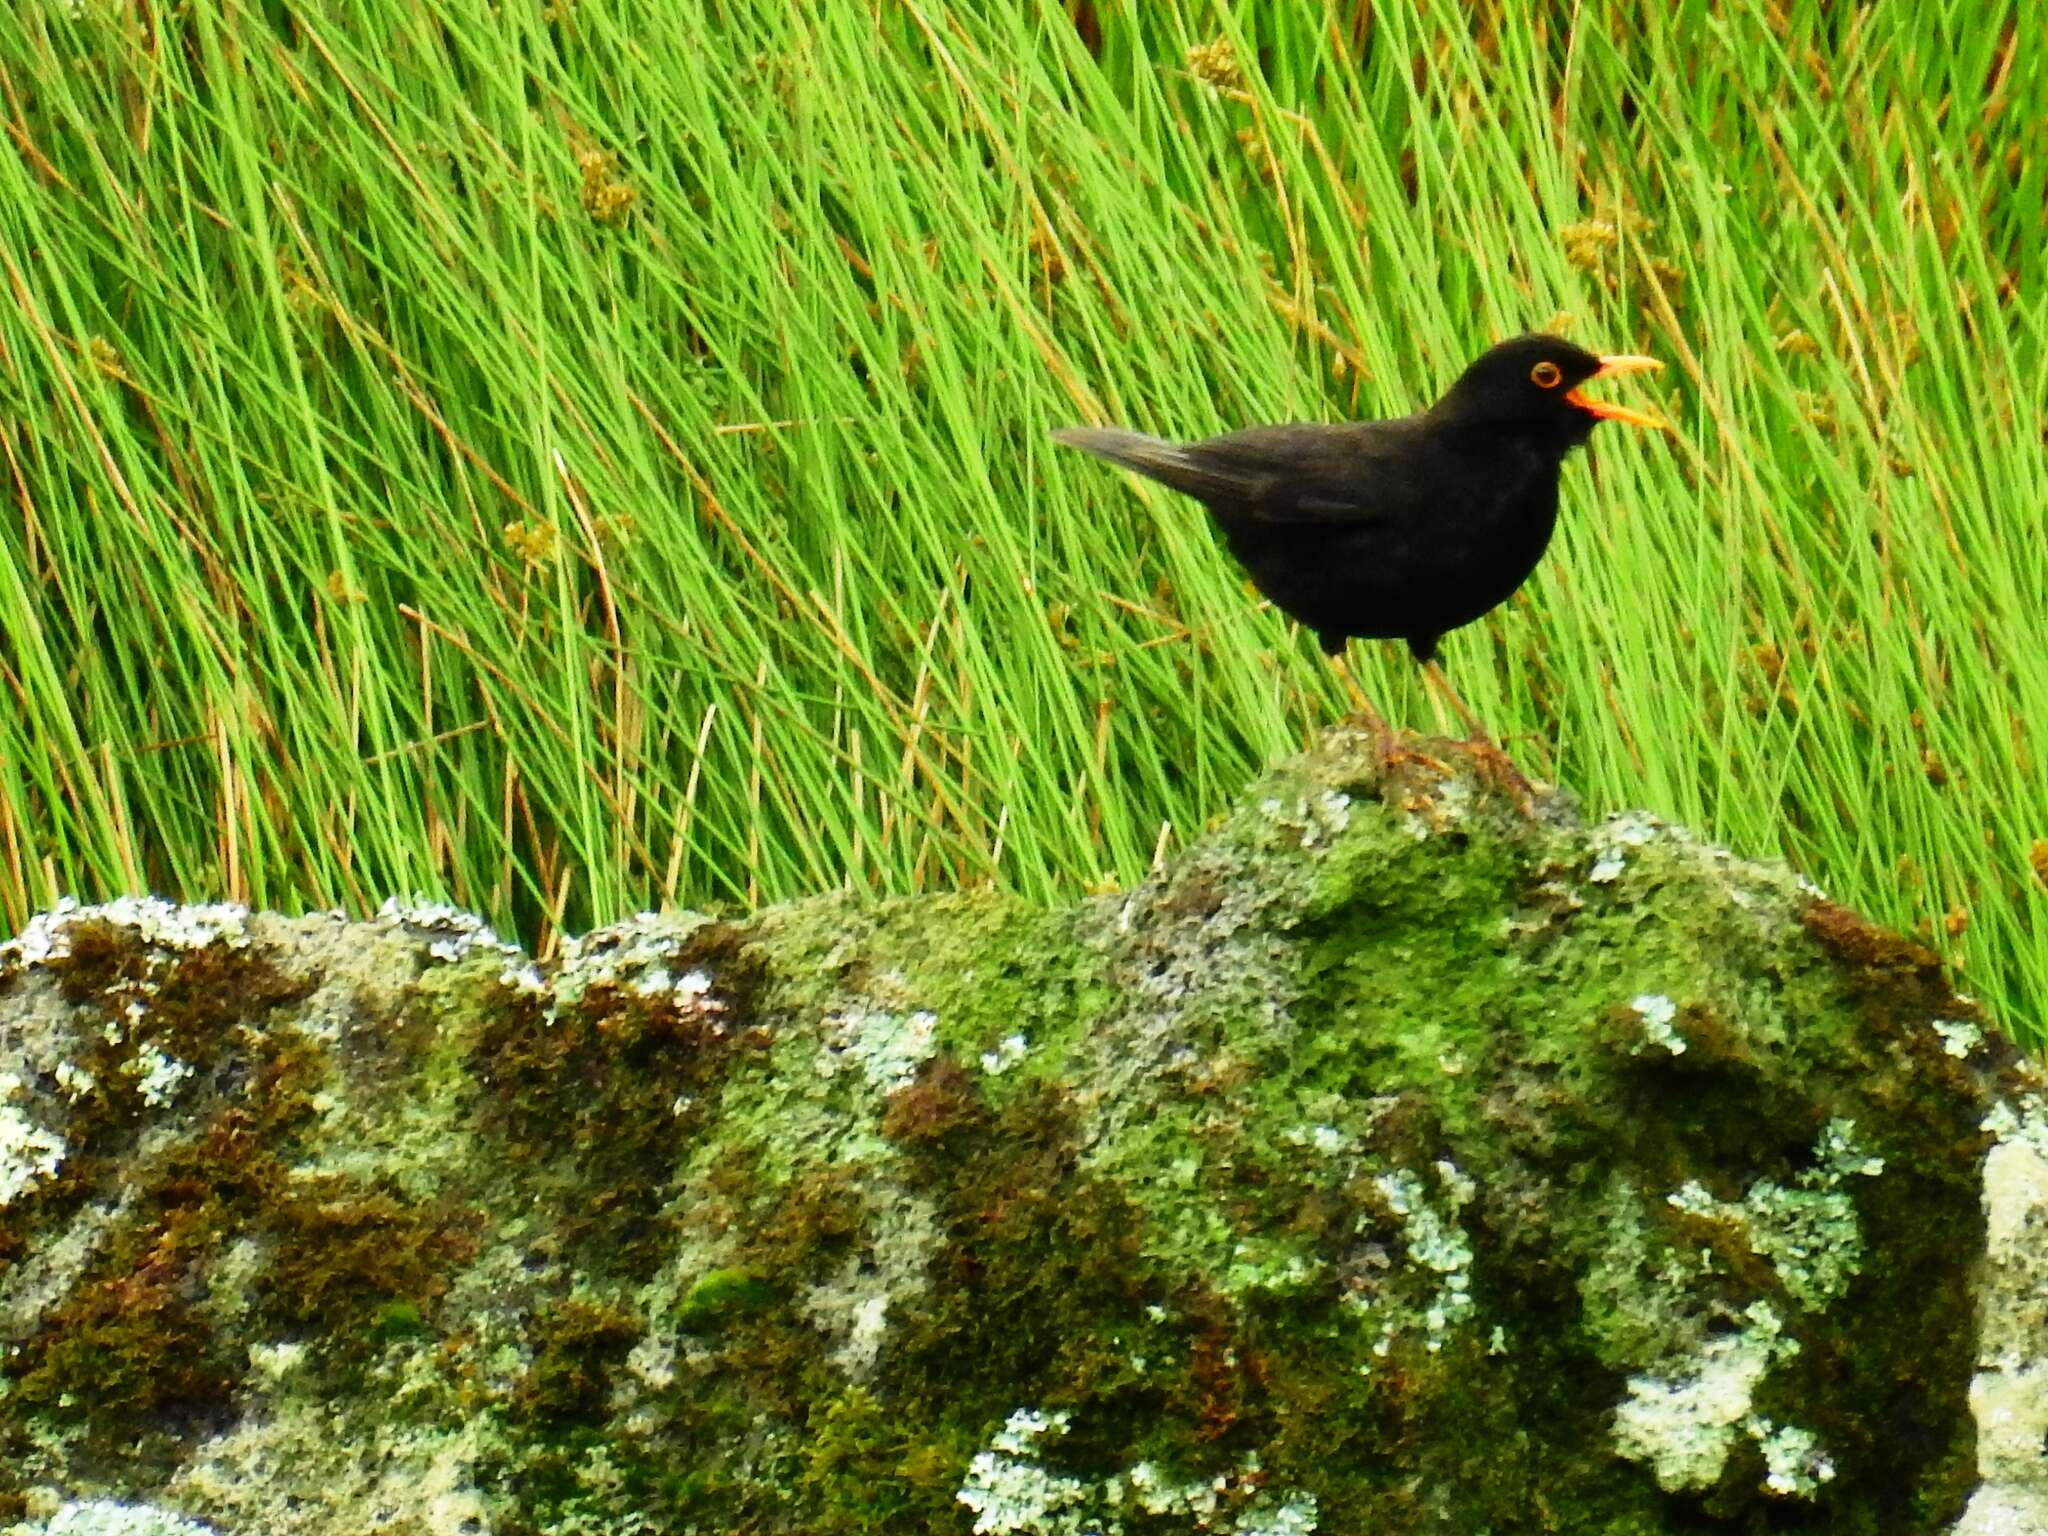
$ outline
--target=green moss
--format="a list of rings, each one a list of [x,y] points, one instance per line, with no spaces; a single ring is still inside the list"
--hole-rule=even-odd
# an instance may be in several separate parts
[[[233,1349],[185,1294],[194,1258],[171,1240],[147,1260],[130,1265],[127,1273],[93,1279],[75,1288],[9,1365],[10,1397],[18,1410],[88,1427],[94,1439],[113,1447],[144,1436],[198,1434],[224,1414],[240,1374]]]
[[[880,1362],[875,1391],[882,1400],[937,1419],[926,1445],[950,1444],[959,1460],[1018,1404],[1083,1405],[1068,1447],[1081,1464],[1109,1469],[1136,1444],[1158,1460],[1217,1462],[1245,1437],[1228,1340],[1214,1330],[1225,1311],[1201,1286],[1145,1253],[1143,1219],[1123,1193],[1083,1175],[1074,1114],[1060,1092],[1041,1085],[994,1112],[960,1116],[947,1137],[919,1140],[906,1152],[911,1180],[937,1204],[944,1239],[929,1268],[929,1285]],[[1208,1331],[1211,1347],[1189,1346],[1189,1327]],[[930,1080],[965,1081],[935,1067]]]
[[[217,943],[189,950],[167,950],[150,944],[134,929],[104,918],[84,917],[65,926],[63,952],[45,964],[62,1001],[79,1012],[78,1044],[68,1059],[63,1128],[65,1154],[55,1175],[0,1212],[0,1260],[21,1249],[24,1232],[63,1223],[101,1193],[132,1152],[138,1131],[171,1105],[204,1105],[219,1093],[216,1076],[243,1059],[239,1047],[266,1018],[305,996],[311,985],[261,946]],[[249,1085],[249,1097],[272,1115],[283,1096],[284,1049],[255,1051],[259,1079]]]
[[[233,1042],[236,1028],[261,1022],[272,1011],[300,1000],[312,989],[307,979],[280,968],[277,957],[260,945],[214,942],[187,949],[168,950],[146,943],[136,930],[103,918],[85,918],[66,929],[66,953],[49,965],[67,1003],[103,1014],[116,1047],[153,1046],[181,1062],[203,1069],[216,1061]],[[118,1070],[96,1073],[104,1092],[123,1094],[132,1090]]]
[[[209,1308],[209,1270],[276,1178],[276,1163],[250,1141],[255,1119],[241,1110],[216,1115],[197,1139],[176,1145],[147,1170],[130,1219],[113,1229],[102,1251],[47,1313],[5,1369],[12,1402],[26,1413],[85,1425],[95,1440],[129,1442],[145,1452],[161,1441],[199,1434],[224,1412],[245,1366],[231,1339],[221,1337]]]
[[[251,1300],[266,1324],[290,1337],[311,1335],[339,1344],[353,1337],[375,1340],[397,1304],[419,1321],[448,1289],[446,1276],[478,1252],[477,1220],[459,1210],[418,1205],[340,1175],[322,1175],[291,1181],[251,1224],[271,1252]]]
[[[712,1333],[733,1321],[757,1312],[781,1299],[781,1292],[777,1286],[747,1270],[727,1268],[710,1271],[693,1282],[674,1315],[676,1326],[688,1333]]]
[[[635,1282],[651,1274],[676,1229],[661,1207],[678,1151],[707,1120],[726,1075],[760,1056],[768,1040],[752,1014],[761,970],[739,928],[707,923],[664,965],[674,975],[700,969],[710,981],[707,993],[642,988],[607,978],[582,985],[557,1009],[506,984],[489,987],[469,1069],[489,1091],[486,1130],[523,1164],[546,1171],[539,1180],[554,1231],[571,1252],[596,1272]]]
[[[88,1016],[80,1058],[93,1086],[74,1098],[64,1178],[39,1202],[39,1219],[53,1221],[104,1189],[153,1113],[135,1074],[121,1070],[140,1043],[178,1052],[196,1075],[173,1090],[193,1129],[160,1141],[132,1170],[121,1217],[5,1367],[11,1407],[26,1415],[83,1426],[94,1441],[123,1443],[125,1455],[145,1455],[218,1426],[241,1386],[249,1364],[239,1333],[253,1324],[256,1340],[310,1336],[326,1365],[357,1359],[382,1343],[390,1317],[377,1310],[396,1301],[418,1314],[446,1289],[445,1275],[477,1251],[473,1223],[459,1210],[422,1207],[342,1175],[294,1176],[290,1162],[311,1127],[330,1068],[324,1049],[282,1022],[263,1028],[265,1016],[308,994],[310,983],[279,968],[261,947],[216,943],[167,955],[116,923],[88,919],[69,930],[69,954],[51,965],[67,998]]]
[[[407,1300],[392,1300],[377,1308],[370,1319],[369,1336],[372,1342],[379,1345],[425,1335],[431,1331],[420,1304]]]
[[[572,1297],[549,1305],[532,1320],[528,1336],[534,1360],[517,1390],[515,1403],[522,1414],[544,1425],[585,1424],[601,1421],[608,1407],[613,1371],[642,1334],[643,1326],[632,1312],[616,1304]]]
[[[923,1438],[926,1431],[866,1388],[852,1387],[825,1401],[807,1420],[797,1487],[815,1513],[813,1528],[823,1536],[855,1536],[911,1530],[944,1530],[957,1519],[953,1493],[958,1484],[959,1462],[954,1450]]]

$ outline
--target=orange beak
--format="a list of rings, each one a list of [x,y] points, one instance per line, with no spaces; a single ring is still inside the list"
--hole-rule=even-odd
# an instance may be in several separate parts
[[[1618,421],[1637,426],[1661,430],[1670,430],[1667,424],[1654,416],[1627,407],[1591,399],[1585,396],[1582,385],[1566,394],[1567,401],[1600,419]],[[1600,367],[1585,383],[1616,375],[1661,369],[1664,365],[1658,359],[1636,355],[1608,355],[1599,358]]]

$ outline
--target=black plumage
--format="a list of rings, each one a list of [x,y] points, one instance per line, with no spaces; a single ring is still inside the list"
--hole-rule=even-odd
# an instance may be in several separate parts
[[[1657,427],[1652,417],[1585,397],[1578,387],[1599,376],[1661,366],[1647,357],[1600,357],[1553,336],[1527,335],[1496,345],[1475,361],[1437,403],[1416,415],[1382,421],[1258,426],[1187,444],[1116,428],[1071,428],[1054,433],[1056,440],[1157,480],[1206,504],[1232,552],[1266,598],[1315,632],[1324,650],[1335,657],[1353,637],[1404,639],[1419,662],[1432,662],[1441,635],[1475,620],[1508,598],[1532,574],[1556,527],[1561,463],[1603,417]]]

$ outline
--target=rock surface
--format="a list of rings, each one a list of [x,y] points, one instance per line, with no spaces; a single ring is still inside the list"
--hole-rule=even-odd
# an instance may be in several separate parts
[[[1236,1533],[1837,1533],[2048,1533],[2040,1444],[2048,1426],[2048,1137],[2030,1073],[1924,952],[1829,903],[1782,869],[1744,863],[1640,814],[1586,826],[1556,797],[1527,814],[1452,758],[1380,768],[1363,738],[1341,731],[1253,788],[1233,815],[1141,889],[1050,912],[983,895],[876,904],[828,897],[745,919],[645,918],[594,934],[540,966],[459,912],[395,907],[365,923],[131,901],[48,913],[0,951],[0,1530],[51,1536],[301,1533]]]

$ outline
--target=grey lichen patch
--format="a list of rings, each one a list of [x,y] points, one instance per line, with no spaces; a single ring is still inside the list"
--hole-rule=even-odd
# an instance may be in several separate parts
[[[1941,1040],[1944,1053],[1959,1059],[1966,1059],[1984,1040],[1983,1030],[1971,1021],[1934,1019],[1929,1026]]]
[[[1372,1183],[1398,1226],[1405,1263],[1424,1278],[1428,1288],[1419,1299],[1400,1306],[1392,1305],[1389,1286],[1355,1286],[1344,1295],[1346,1304],[1372,1318],[1380,1332],[1371,1352],[1383,1358],[1403,1332],[1417,1332],[1431,1354],[1442,1350],[1454,1329],[1472,1319],[1477,1308],[1471,1291],[1474,1251],[1468,1235],[1458,1223],[1458,1212],[1472,1201],[1476,1191],[1472,1181],[1447,1159],[1435,1165],[1436,1196],[1415,1172],[1401,1168],[1374,1176]]]
[[[1767,1302],[1758,1301],[1744,1311],[1738,1331],[1710,1338],[1671,1375],[1636,1375],[1627,1381],[1627,1397],[1615,1411],[1615,1448],[1624,1456],[1647,1464],[1665,1490],[1705,1489],[1717,1484],[1739,1433],[1762,1440],[1771,1430],[1753,1411],[1759,1386],[1772,1365],[1800,1349],[1796,1341],[1786,1336],[1779,1316]]]
[[[2048,1528],[2048,1356],[2048,1112],[2035,1100],[1997,1104],[1985,1123],[1996,1139],[1984,1161],[1982,1182],[1987,1279],[1976,1371],[1970,1390],[1970,1407],[1975,1420],[1977,1465],[1982,1480],[1953,1536],[2031,1536]]]
[[[181,1084],[193,1075],[194,1067],[167,1054],[155,1045],[145,1043],[137,1049],[135,1055],[122,1064],[121,1070],[136,1080],[137,1089],[145,1106],[153,1109],[163,1107],[171,1102]]]
[[[987,1449],[975,1454],[956,1499],[973,1513],[975,1536],[1106,1536],[1097,1509],[1101,1496],[1091,1481],[1049,1470],[1041,1460],[1040,1440],[1064,1435],[1071,1415],[1020,1409],[1010,1415]]]
[[[858,1070],[869,1088],[885,1096],[909,1085],[934,1051],[937,1015],[922,1009],[900,1014],[859,1006],[827,1018],[828,1038],[815,1064],[818,1075],[829,1079],[848,1063]]]
[[[1351,797],[1347,793],[1327,787],[1311,796],[1305,796],[1296,802],[1289,819],[1300,827],[1300,846],[1309,850],[1335,841],[1347,828],[1351,813]],[[1276,803],[1268,802],[1268,814],[1275,814],[1282,808]]]
[[[1698,1180],[1686,1181],[1663,1202],[1687,1224],[1654,1240],[1626,1185],[1611,1189],[1607,1247],[1589,1271],[1588,1291],[1631,1323],[1611,1323],[1605,1338],[1609,1358],[1634,1358],[1650,1364],[1629,1377],[1615,1416],[1615,1443],[1623,1455],[1648,1465],[1666,1490],[1705,1489],[1721,1484],[1733,1449],[1747,1439],[1763,1457],[1762,1492],[1780,1497],[1812,1497],[1836,1477],[1836,1463],[1813,1428],[1772,1418],[1757,1407],[1767,1374],[1802,1351],[1775,1298],[1761,1295],[1734,1311],[1744,1286],[1742,1258],[1746,1255],[1767,1262],[1781,1295],[1808,1314],[1818,1313],[1844,1298],[1865,1261],[1865,1242],[1851,1186],[1883,1175],[1885,1161],[1859,1146],[1853,1121],[1839,1117],[1823,1125],[1807,1166],[1789,1181],[1754,1179],[1740,1200],[1719,1200]],[[1714,1241],[1687,1244],[1697,1231]]]
[[[11,1204],[38,1184],[53,1180],[61,1166],[68,1146],[61,1135],[32,1119],[24,1103],[30,1097],[21,1076],[14,1072],[0,1072],[0,1208]]]
[[[203,1511],[225,1533],[263,1532],[267,1536],[325,1536],[338,1531],[415,1531],[424,1536],[482,1536],[491,1530],[489,1505],[474,1480],[485,1431],[479,1424],[448,1431],[428,1424],[380,1424],[374,1414],[338,1424],[312,1403],[287,1400],[250,1414],[229,1433],[211,1441],[172,1481],[168,1492],[185,1507]],[[275,1497],[275,1468],[297,1468],[295,1496],[287,1501]]]
[[[74,937],[81,931],[104,925],[132,934],[142,948],[155,953],[193,952],[222,944],[235,948],[247,944],[251,913],[237,904],[176,904],[154,897],[122,897],[103,904],[84,905],[65,897],[50,911],[34,915],[18,936],[0,944],[0,972],[44,966],[71,956]]]
[[[1003,1036],[995,1046],[982,1052],[979,1059],[982,1070],[991,1077],[999,1076],[1025,1060],[1029,1050],[1029,1038],[1024,1033],[1018,1032]]]
[[[388,899],[376,915],[375,922],[386,930],[424,943],[428,959],[444,964],[460,964],[478,953],[496,962],[516,965],[525,958],[518,946],[501,939],[489,925],[473,914],[445,903]]]
[[[1664,825],[1659,819],[1641,812],[1627,812],[1612,816],[1593,829],[1590,839],[1595,855],[1585,877],[1594,884],[1609,884],[1620,878],[1628,866],[1630,852],[1652,842]]]
[[[1318,1504],[1313,1495],[1269,1489],[1256,1461],[1211,1477],[1175,1478],[1142,1461],[1098,1480],[1055,1468],[1047,1460],[1073,1424],[1070,1412],[1019,1409],[1010,1414],[986,1448],[976,1453],[955,1498],[973,1513],[975,1536],[1123,1536],[1127,1520],[1147,1516],[1172,1520],[1180,1530],[1224,1536],[1313,1536],[1318,1529]]]
[[[937,1214],[928,1198],[879,1182],[863,1194],[869,1208],[862,1225],[869,1239],[845,1257],[828,1279],[807,1287],[802,1296],[802,1311],[831,1342],[830,1357],[843,1372],[857,1381],[872,1374],[890,1332],[892,1310],[915,1305],[928,1286],[927,1269],[939,1239]]]
[[[1771,1494],[1809,1497],[1837,1475],[1833,1461],[1820,1450],[1817,1436],[1812,1431],[1789,1425],[1779,1425],[1762,1415],[1752,1415],[1744,1421],[1744,1428],[1763,1454],[1766,1470],[1764,1489]]]
[[[669,996],[690,1007],[717,1006],[712,973],[692,944],[710,920],[697,914],[645,914],[565,942],[559,962],[543,978],[539,967],[515,968],[511,974],[519,984],[544,987],[551,1001],[558,1006],[577,1002],[593,987],[622,987],[646,998]]]
[[[163,1508],[110,1499],[63,1500],[47,1517],[0,1528],[0,1536],[219,1536],[213,1527]]]
[[[1261,1486],[1265,1479],[1255,1458],[1241,1467],[1207,1478],[1171,1479],[1147,1462],[1127,1468],[1111,1489],[1116,1502],[1144,1514],[1169,1518],[1196,1532],[1218,1532],[1236,1536],[1310,1536],[1319,1529],[1318,1500],[1311,1494],[1275,1491]]]
[[[1884,1159],[1866,1153],[1855,1141],[1853,1120],[1828,1121],[1814,1150],[1814,1164],[1799,1174],[1791,1187],[1769,1179],[1754,1182],[1739,1202],[1718,1201],[1696,1182],[1689,1182],[1669,1197],[1671,1207],[1691,1217],[1732,1226],[1755,1254],[1769,1260],[1787,1294],[1811,1312],[1842,1296],[1862,1266],[1864,1246],[1855,1203],[1846,1185],[1852,1178],[1876,1178],[1884,1172]]]
[[[1642,1021],[1645,1045],[1666,1051],[1673,1056],[1685,1054],[1687,1041],[1674,1025],[1678,1010],[1670,998],[1661,994],[1641,994],[1629,1005]]]

